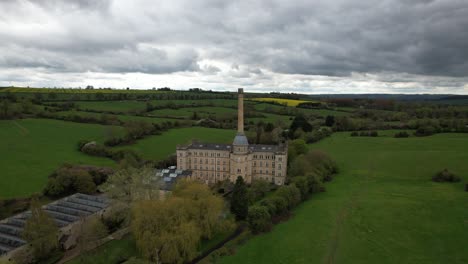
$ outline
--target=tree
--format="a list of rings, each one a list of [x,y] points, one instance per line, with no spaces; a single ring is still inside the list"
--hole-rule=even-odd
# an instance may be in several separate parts
[[[308,178],[304,176],[300,176],[292,179],[292,183],[299,189],[301,195],[301,199],[304,200],[306,199],[308,195],[310,190],[309,187]]]
[[[115,200],[128,204],[133,201],[142,200],[155,200],[159,198],[159,178],[153,179],[154,171],[151,167],[145,167],[143,168],[133,168],[121,169],[110,176],[105,183],[101,186],[100,190],[106,192],[109,197]]]
[[[88,172],[84,171],[83,175],[81,175],[77,176],[74,182],[74,186],[77,192],[88,194],[92,194],[96,192],[96,186],[91,175]]]
[[[268,208],[264,206],[254,205],[255,206],[251,206],[248,210],[248,215],[247,220],[251,229],[254,233],[264,232],[269,230],[271,226],[271,217],[268,211]]]
[[[290,127],[290,137],[292,137],[296,131],[297,129],[301,128],[304,132],[308,132],[312,131],[313,127],[312,126],[302,114],[296,115]]]
[[[282,197],[287,201],[288,209],[292,209],[293,208],[301,201],[301,197],[300,190],[293,184],[289,185],[286,185],[282,186],[276,191],[276,195]]]
[[[247,216],[248,212],[248,205],[247,188],[243,179],[240,175],[237,179],[233,189],[231,201],[231,212],[236,216],[236,220],[245,220]]]
[[[329,127],[332,127],[334,125],[335,121],[334,116],[328,115],[327,117],[326,115],[325,125]]]
[[[224,203],[222,198],[213,194],[207,185],[198,182],[186,180],[180,180],[173,191],[173,195],[181,198],[188,199],[191,205],[188,208],[189,218],[195,222],[201,231],[202,238],[210,239],[220,229],[221,225],[220,217],[224,206]]]
[[[136,202],[133,208],[133,216],[132,228],[136,243],[145,258],[151,261],[159,263],[180,263],[187,262],[194,258],[197,254],[197,248],[201,238],[201,233],[195,222],[189,220],[187,207],[190,206],[186,199],[175,197],[170,197],[164,201],[158,200],[145,200]]]
[[[77,239],[79,251],[83,252],[87,250],[87,248],[93,248],[98,245],[99,240],[107,236],[108,232],[107,228],[99,218],[95,216],[91,216],[82,220],[79,227],[80,228],[80,232]]]
[[[22,236],[28,243],[32,249],[34,255],[37,260],[42,260],[48,257],[53,251],[57,249],[58,245],[58,234],[59,230],[54,221],[40,206],[37,200],[33,199],[31,203],[31,217],[27,220],[23,231]]]
[[[265,196],[270,190],[270,183],[265,180],[258,179],[254,179],[256,180],[253,180],[248,190],[248,195],[250,204],[255,203],[253,202],[257,201]]]

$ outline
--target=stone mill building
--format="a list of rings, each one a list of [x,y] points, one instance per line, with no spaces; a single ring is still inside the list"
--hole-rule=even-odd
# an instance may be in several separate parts
[[[283,185],[287,174],[287,145],[283,144],[275,145],[263,145],[249,144],[247,138],[244,133],[243,88],[238,89],[238,130],[232,144],[208,143],[201,143],[195,142],[186,146],[177,146],[177,169],[191,171],[191,178],[200,180],[208,184],[212,184],[219,181],[228,180],[234,182],[239,175],[248,183],[255,179],[262,179],[277,185]]]

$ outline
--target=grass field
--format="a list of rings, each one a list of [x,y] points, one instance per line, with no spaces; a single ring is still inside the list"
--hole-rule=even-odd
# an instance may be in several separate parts
[[[66,263],[68,264],[117,264],[122,263],[127,259],[140,257],[134,241],[129,235],[120,240],[113,240],[103,245],[92,251],[86,253]]]
[[[463,184],[468,181],[468,136],[464,134],[440,134],[429,137],[400,139],[388,137],[368,138],[350,137],[348,133],[338,133],[310,147],[326,151],[336,159],[341,171],[332,182],[326,185],[327,191],[312,197],[297,208],[290,220],[274,227],[272,232],[257,236],[239,248],[235,255],[223,258],[220,263],[468,263],[468,193],[463,191]],[[448,168],[463,178],[463,183],[434,183],[430,179],[435,172],[444,168]],[[392,135],[393,131],[385,131],[381,135]]]
[[[2,170],[0,177],[0,198],[7,198],[27,196],[35,192],[41,191],[47,180],[48,175],[63,163],[82,164],[101,165],[110,166],[114,164],[112,160],[85,155],[76,149],[76,143],[81,139],[87,139],[101,141],[105,138],[108,127],[90,124],[83,124],[53,120],[41,119],[25,119],[23,120],[0,121],[0,158],[0,166]]]
[[[237,100],[223,99],[204,99],[200,100],[161,100],[139,101],[134,100],[116,101],[91,101],[87,102],[83,101],[74,103],[81,109],[86,109],[100,111],[128,112],[133,111],[138,111],[145,110],[147,103],[149,103],[154,106],[165,106],[170,105],[188,107],[195,107],[199,105],[204,105],[211,104],[214,106],[228,106],[232,107],[237,106]]]
[[[114,117],[122,121],[143,121],[157,124],[168,121],[172,122],[177,121],[182,121],[179,119],[166,118],[152,117],[139,116],[129,115],[123,115],[105,114],[105,115],[109,116]],[[60,116],[77,115],[85,117],[102,118],[100,117],[104,114],[99,113],[81,111],[77,111],[71,110],[73,111],[66,111],[56,112],[56,114]]]
[[[175,153],[177,144],[188,144],[193,138],[203,142],[220,143],[230,143],[234,138],[236,131],[234,130],[228,130],[198,127],[192,127],[188,128],[173,129],[163,133],[162,135],[152,136],[139,140],[134,144],[129,146],[115,147],[121,149],[131,149],[142,155],[145,159],[154,160],[160,160],[166,158],[169,154]]]
[[[249,100],[261,102],[273,102],[286,105],[289,106],[294,106],[294,107],[301,103],[308,102],[312,102],[314,101],[298,100],[291,99],[273,98],[253,98]]]

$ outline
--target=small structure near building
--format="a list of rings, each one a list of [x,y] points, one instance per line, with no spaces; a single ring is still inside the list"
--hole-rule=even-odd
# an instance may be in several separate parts
[[[60,229],[60,241],[64,241],[63,237],[67,237],[71,235],[72,227],[81,220],[89,216],[98,214],[102,215],[109,206],[110,204],[107,198],[100,196],[93,196],[80,193],[77,193],[53,202],[49,204],[42,206],[42,209],[51,216]],[[19,249],[26,244],[21,235],[27,221],[31,216],[31,211],[27,211],[0,221],[0,256],[9,259],[15,251]]]
[[[185,178],[190,178],[192,173],[191,171],[187,170],[181,170],[176,168],[176,166],[172,166],[165,169],[160,169],[156,170],[156,175],[155,175],[158,179],[162,178],[160,189],[163,191],[171,191],[174,187],[177,181],[177,180]]]

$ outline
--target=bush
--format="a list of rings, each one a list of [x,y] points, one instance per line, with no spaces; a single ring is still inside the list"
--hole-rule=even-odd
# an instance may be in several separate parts
[[[442,170],[444,171],[439,172],[435,175],[433,176],[432,180],[435,182],[459,182],[460,180],[460,178],[451,172],[450,172],[446,169]]]
[[[288,203],[286,199],[282,197],[278,196],[274,196],[270,198],[269,198],[275,205],[276,212],[275,215],[280,215],[285,214],[288,210]]]
[[[276,191],[276,195],[285,199],[287,203],[288,209],[291,209],[295,207],[301,200],[301,194],[299,189],[293,184],[289,185],[282,186]]]
[[[396,138],[408,138],[409,136],[409,134],[405,131],[399,131],[401,132],[397,132],[394,136]]]
[[[247,220],[252,231],[252,232],[257,233],[268,231],[271,227],[272,223],[271,220],[271,216],[268,211],[268,210],[265,206],[261,206],[256,205],[249,207],[248,213]]]
[[[80,165],[64,165],[50,175],[46,186],[43,191],[44,194],[50,197],[58,197],[68,195],[77,192],[89,193],[90,194],[96,192],[96,186],[104,182],[113,171],[111,168]]]
[[[465,186],[465,191],[468,192],[468,183],[466,183]]]
[[[353,131],[350,135],[351,137],[355,137],[359,136],[359,133],[357,131]]]
[[[416,136],[429,136],[435,134],[437,131],[435,127],[429,126],[422,126],[424,127],[419,127],[414,134]]]
[[[301,199],[304,200],[306,199],[309,193],[309,187],[308,178],[304,176],[299,176],[301,177],[296,177],[292,179],[292,183],[299,189],[301,195]]]
[[[268,213],[271,215],[269,216],[273,216],[277,214],[277,209],[276,204],[274,200],[270,198],[267,198],[260,201],[260,205],[265,207],[266,209],[267,207]]]
[[[323,189],[323,184],[320,178],[317,174],[313,173],[310,173],[306,175],[308,184],[309,186],[309,192],[312,193],[317,193],[322,191]]]
[[[370,133],[369,131],[369,136],[372,137],[378,137],[378,132],[376,131],[371,131]]]

